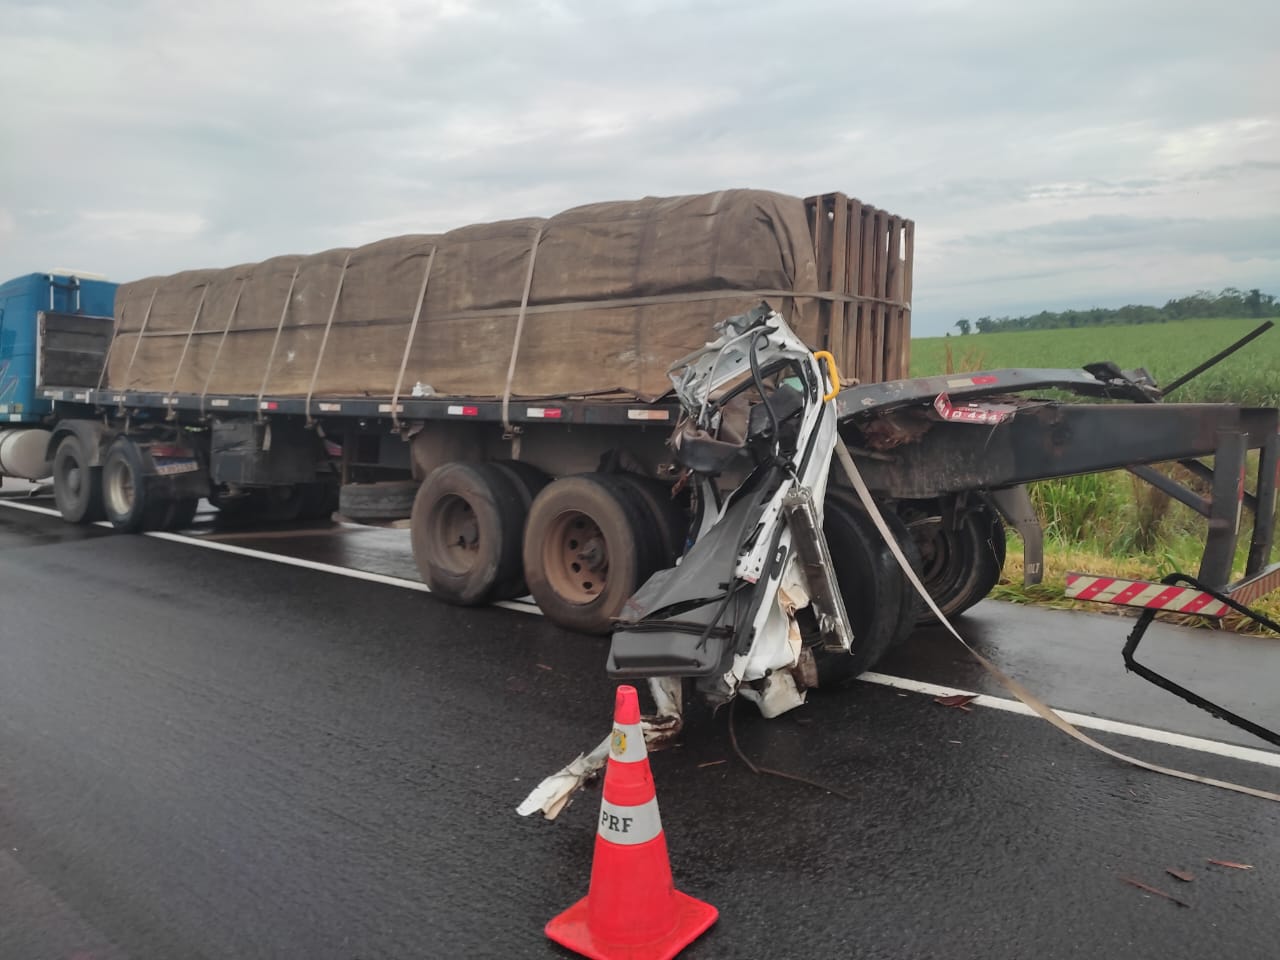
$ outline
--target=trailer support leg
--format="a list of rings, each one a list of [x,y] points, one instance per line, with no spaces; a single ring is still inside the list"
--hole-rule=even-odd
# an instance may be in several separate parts
[[[1024,587],[1039,584],[1043,577],[1043,530],[1026,484],[990,491],[990,497],[1002,515],[1017,531],[1023,543]]]
[[[1269,564],[1273,545],[1277,492],[1277,482],[1280,477],[1280,433],[1276,433],[1264,442],[1261,448],[1257,479],[1255,516],[1246,576],[1259,572]]]
[[[1222,589],[1230,582],[1241,517],[1247,438],[1243,432],[1230,429],[1220,429],[1218,434],[1207,537],[1198,579],[1216,589]]]

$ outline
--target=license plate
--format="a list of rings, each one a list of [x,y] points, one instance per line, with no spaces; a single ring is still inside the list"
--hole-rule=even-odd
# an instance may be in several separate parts
[[[199,463],[193,459],[162,459],[154,461],[155,474],[165,476],[183,474],[199,470]]]

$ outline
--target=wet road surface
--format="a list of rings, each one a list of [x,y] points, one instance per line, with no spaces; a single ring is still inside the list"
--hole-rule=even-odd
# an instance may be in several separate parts
[[[568,957],[542,937],[542,924],[586,892],[599,792],[592,788],[555,822],[516,817],[514,807],[538,781],[608,732],[613,687],[601,670],[608,641],[568,635],[539,618],[508,609],[453,610],[414,590],[148,537],[126,537],[4,507],[0,520],[0,958],[295,957]],[[651,758],[678,886],[719,906],[722,919],[684,957],[1274,957],[1280,922],[1280,806],[1128,768],[1073,743],[1041,721],[985,709],[953,710],[920,695],[862,682],[812,696],[805,708],[768,722],[743,705],[732,722],[750,759],[852,792],[856,801],[748,771],[728,745],[729,713],[692,709],[681,745]],[[963,620],[966,635],[1056,705],[1151,727],[1266,748],[1123,672],[1118,653],[1128,622],[1103,615],[1049,613],[987,602]],[[1152,660],[1263,721],[1276,724],[1280,643],[1164,628],[1148,639]],[[228,537],[213,541],[401,578],[414,576],[404,530]],[[989,685],[936,631],[921,631],[880,669],[895,676],[984,691]],[[1101,733],[1098,739],[1148,759],[1276,791],[1280,768]],[[1123,884],[1125,876],[1162,889],[1192,905],[1187,909]],[[1208,865],[1208,857],[1255,865],[1249,872]],[[1165,868],[1188,869],[1196,880],[1180,883]]]

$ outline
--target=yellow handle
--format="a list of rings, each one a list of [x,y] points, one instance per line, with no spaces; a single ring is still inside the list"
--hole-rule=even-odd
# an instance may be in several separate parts
[[[835,357],[828,351],[823,350],[814,352],[815,359],[825,361],[832,390],[824,395],[823,401],[828,402],[835,398],[840,392],[840,379]]]

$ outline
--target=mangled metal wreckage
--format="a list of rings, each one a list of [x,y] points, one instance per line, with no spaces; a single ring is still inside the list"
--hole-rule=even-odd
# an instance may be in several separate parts
[[[614,632],[608,667],[611,677],[648,681],[658,714],[645,719],[646,739],[656,745],[675,735],[681,727],[683,678],[695,676],[697,688],[713,703],[725,703],[740,692],[769,717],[803,704],[805,693],[792,674],[811,653],[803,641],[798,611],[812,607],[826,647],[848,653],[853,639],[821,531],[821,514],[837,433],[836,411],[830,401],[839,391],[838,373],[828,355],[813,353],[776,313],[763,306],[717,325],[720,337],[671,367],[672,384],[686,415],[671,439],[678,462],[690,472],[702,510],[696,537],[676,566],[653,575],[628,602]],[[610,744],[608,739],[547,780],[519,808],[523,815],[539,810],[554,817],[577,789],[604,764]],[[721,482],[727,473],[741,478],[725,495]],[[746,409],[745,424],[728,421]]]
[[[879,629],[869,648],[850,623],[848,569],[839,583],[823,524],[829,511],[897,541],[896,557],[918,568],[922,560],[898,513],[880,506],[913,498],[979,497],[963,517],[951,507],[925,523],[960,526],[977,516],[979,529],[992,518],[990,555],[1003,561],[1003,528],[995,510],[1019,530],[1024,546],[1024,580],[1038,583],[1042,570],[1042,535],[1025,484],[1033,480],[1125,467],[1187,503],[1188,493],[1145,465],[1178,459],[1216,488],[1238,483],[1248,450],[1260,451],[1257,492],[1247,499],[1257,517],[1245,580],[1226,586],[1239,527],[1239,504],[1211,498],[1193,505],[1211,520],[1200,577],[1251,597],[1280,583],[1280,564],[1269,564],[1280,441],[1278,411],[1217,404],[1161,404],[1162,392],[1145,371],[1123,371],[1109,362],[1078,370],[1012,370],[866,385],[843,391],[832,355],[811,350],[775,311],[765,305],[717,324],[718,338],[671,366],[669,373],[684,416],[669,441],[699,509],[686,550],[675,566],[655,573],[627,602],[612,634],[607,673],[614,679],[647,682],[656,710],[644,720],[647,742],[660,747],[681,730],[686,683],[714,707],[741,695],[770,718],[798,707],[822,678],[857,676],[915,623],[919,598],[904,585],[894,637]],[[603,766],[609,754],[609,737],[542,782],[517,809],[522,816],[540,811],[552,819]],[[1018,393],[1047,389],[1128,403],[1104,405],[1021,398]],[[859,441],[857,464],[841,436],[842,427]],[[925,591],[942,603],[936,578]],[[991,565],[990,556],[973,555],[973,566]],[[969,600],[985,594],[995,579],[989,578]],[[1215,454],[1212,469],[1194,458]]]

